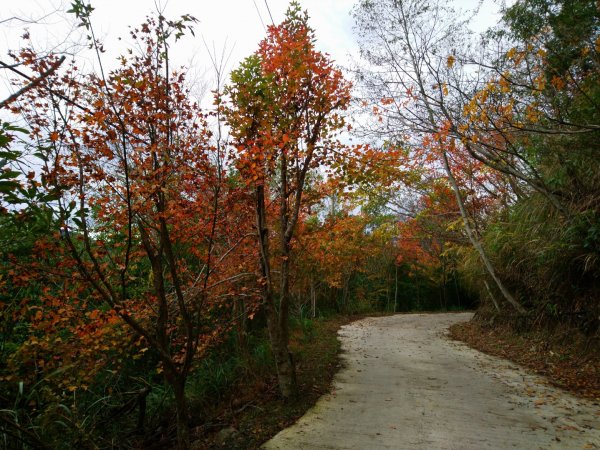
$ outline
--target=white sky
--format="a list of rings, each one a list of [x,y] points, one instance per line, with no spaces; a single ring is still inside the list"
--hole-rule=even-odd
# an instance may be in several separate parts
[[[91,0],[95,9],[92,20],[98,36],[102,38],[108,51],[104,58],[106,65],[110,67],[116,57],[126,49],[125,43],[117,41],[118,37],[128,38],[128,25],[138,25],[160,5],[164,8],[166,17],[175,18],[183,14],[190,14],[200,21],[195,27],[196,37],[183,38],[173,51],[173,66],[185,65],[192,68],[191,76],[209,83],[212,76],[208,54],[202,39],[220,55],[224,47],[231,55],[228,69],[234,68],[238,62],[255,51],[259,42],[265,35],[263,24],[267,25],[272,22],[264,0]],[[28,28],[35,43],[41,48],[68,48],[68,42],[76,42],[82,30],[72,30],[73,17],[64,13],[70,6],[71,0],[19,0],[0,7],[0,59],[7,62],[6,50],[18,48],[22,43],[20,39],[24,29]],[[327,53],[342,66],[350,61],[349,55],[357,53],[351,11],[356,0],[300,0],[302,7],[308,10],[311,25],[316,31],[318,49]],[[485,0],[473,28],[480,31],[494,24],[498,7],[489,0]],[[289,4],[287,0],[266,0],[275,23],[280,23]],[[37,19],[52,11],[60,11],[44,18],[39,25],[29,24],[14,20],[2,22],[11,17]],[[454,0],[455,6],[462,9],[474,8],[479,0]],[[6,74],[0,72],[0,98],[7,91]]]

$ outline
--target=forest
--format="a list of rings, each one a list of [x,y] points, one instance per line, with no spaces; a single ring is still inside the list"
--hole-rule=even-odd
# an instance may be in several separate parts
[[[11,93],[0,101],[0,445],[6,449],[211,448],[220,429],[237,422],[222,411],[254,412],[281,427],[286,410],[327,388],[317,383],[336,367],[320,367],[306,379],[312,357],[334,365],[336,327],[356,316],[405,312],[476,310],[476,319],[490,329],[507,326],[515,334],[537,331],[549,338],[580,340],[590,354],[600,347],[600,7],[590,0],[518,0],[503,9],[499,22],[482,34],[470,32],[468,15],[439,0],[357,0],[351,11],[359,52],[355,66],[342,68],[318,48],[318,32],[311,28],[310,12],[293,0],[282,23],[269,25],[255,51],[227,74],[218,55],[213,57],[214,84],[209,108],[192,92],[185,68],[172,66],[170,54],[184,36],[193,36],[198,20],[188,14],[174,19],[151,11],[143,24],[131,24],[131,46],[116,50],[123,55],[107,64],[103,42],[95,30],[93,5],[84,0],[74,0],[68,12],[97,61],[92,72],[72,54],[37,50],[25,32],[21,46],[0,57],[0,74],[12,83]],[[257,449],[269,429],[247,443]]]

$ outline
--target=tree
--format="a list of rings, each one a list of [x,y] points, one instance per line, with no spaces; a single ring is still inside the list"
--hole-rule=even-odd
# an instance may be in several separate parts
[[[25,49],[16,57],[41,76],[40,82],[22,94],[23,102],[13,109],[29,121],[36,154],[42,161],[39,177],[33,173],[34,185],[42,192],[51,211],[56,229],[60,228],[60,246],[65,266],[74,269],[73,290],[60,293],[57,298],[58,303],[85,302],[88,319],[107,315],[127,325],[144,347],[154,354],[159,362],[157,367],[175,394],[178,446],[185,449],[189,444],[186,380],[194,364],[230,325],[231,319],[220,311],[220,307],[237,289],[231,282],[248,274],[237,273],[239,265],[228,264],[243,236],[244,230],[231,222],[224,207],[229,202],[223,176],[223,154],[220,146],[213,146],[205,115],[190,97],[183,72],[172,72],[169,63],[170,44],[194,21],[188,15],[177,21],[170,21],[159,15],[156,19],[150,18],[131,34],[143,51],[120,58],[121,67],[109,73],[79,75],[73,62],[64,73],[53,72],[41,78],[60,58],[37,59],[34,52]],[[77,14],[93,36],[88,9],[76,2]]]
[[[455,49],[463,46],[460,39],[466,29],[464,20],[460,20],[457,14],[437,1],[380,0],[380,1],[360,1],[355,10],[355,16],[361,35],[361,54],[376,70],[359,72],[359,78],[363,80],[373,99],[383,99],[381,115],[386,115],[385,125],[375,124],[375,132],[394,141],[406,141],[404,134],[412,134],[408,144],[419,146],[424,140],[439,161],[453,190],[467,236],[479,255],[488,273],[509,303],[521,314],[525,311],[499,278],[493,265],[486,253],[472,224],[472,217],[465,205],[465,199],[451,161],[453,153],[462,146],[462,140],[452,132],[456,129],[455,119],[462,103],[461,84],[458,89],[453,89],[448,75],[456,60]]]
[[[269,27],[267,36],[259,45],[259,50],[243,62],[231,75],[231,84],[226,90],[230,100],[225,112],[238,150],[237,166],[246,182],[254,191],[257,238],[260,256],[260,274],[262,286],[262,299],[266,314],[272,349],[275,357],[281,394],[286,400],[295,394],[295,372],[293,359],[288,349],[289,335],[288,325],[290,301],[290,267],[292,255],[292,243],[303,203],[303,195],[309,173],[330,161],[333,134],[345,124],[338,112],[347,108],[350,98],[349,85],[327,57],[314,48],[314,32],[308,25],[308,15],[302,12],[298,3],[292,2],[284,20],[280,25]],[[274,285],[273,266],[275,257],[279,264],[279,286]],[[275,203],[278,207],[275,218],[271,217]],[[270,226],[277,230],[277,239],[272,233]],[[279,297],[278,307],[274,299],[277,293]],[[273,241],[277,242],[278,248],[273,248]]]
[[[566,6],[564,2],[538,1],[522,1],[506,9],[501,23],[486,33],[480,57],[471,59],[480,72],[482,83],[472,92],[464,105],[463,117],[455,120],[456,130],[472,157],[479,160],[545,196],[566,219],[571,214],[569,194],[556,187],[545,171],[542,160],[548,161],[556,158],[556,152],[539,148],[531,150],[536,141],[546,141],[550,149],[553,141],[582,137],[592,141],[599,130],[588,113],[598,109],[594,99],[597,89],[598,57],[594,42],[598,37],[593,25],[598,23],[597,9],[587,2],[573,2]],[[580,26],[572,27],[574,21],[580,21]]]
[[[521,172],[529,177],[514,190],[519,193],[502,218],[491,223],[486,238],[515,288],[529,298],[541,320],[548,319],[578,323],[584,329],[592,325],[596,307],[598,248],[596,235],[598,194],[597,173],[600,136],[598,108],[599,91],[598,14],[596,6],[587,2],[520,1],[505,9],[501,23],[488,34],[491,55],[484,62],[486,82],[472,97],[465,110],[465,141],[479,154],[499,163],[518,162]]]

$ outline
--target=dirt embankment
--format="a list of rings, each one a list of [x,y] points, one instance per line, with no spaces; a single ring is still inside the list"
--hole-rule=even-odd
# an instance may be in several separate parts
[[[508,325],[489,326],[485,321],[471,321],[450,326],[450,336],[454,339],[461,341],[478,350],[496,356],[508,359],[547,377],[552,384],[572,392],[576,395],[600,402],[600,350],[597,339],[595,342],[571,329],[555,330],[551,335],[546,331],[534,331],[523,333],[517,333]]]

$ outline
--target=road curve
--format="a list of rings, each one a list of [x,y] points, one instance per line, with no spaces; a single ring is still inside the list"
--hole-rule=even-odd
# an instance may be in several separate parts
[[[449,314],[412,314],[364,319],[343,327],[339,333],[342,344],[345,367],[336,375],[332,392],[324,397],[292,427],[285,429],[264,445],[263,449],[461,449],[600,449],[600,403],[578,399],[561,390],[549,386],[546,381],[505,360],[489,356],[446,338],[447,329],[452,324],[471,319],[471,313]]]

